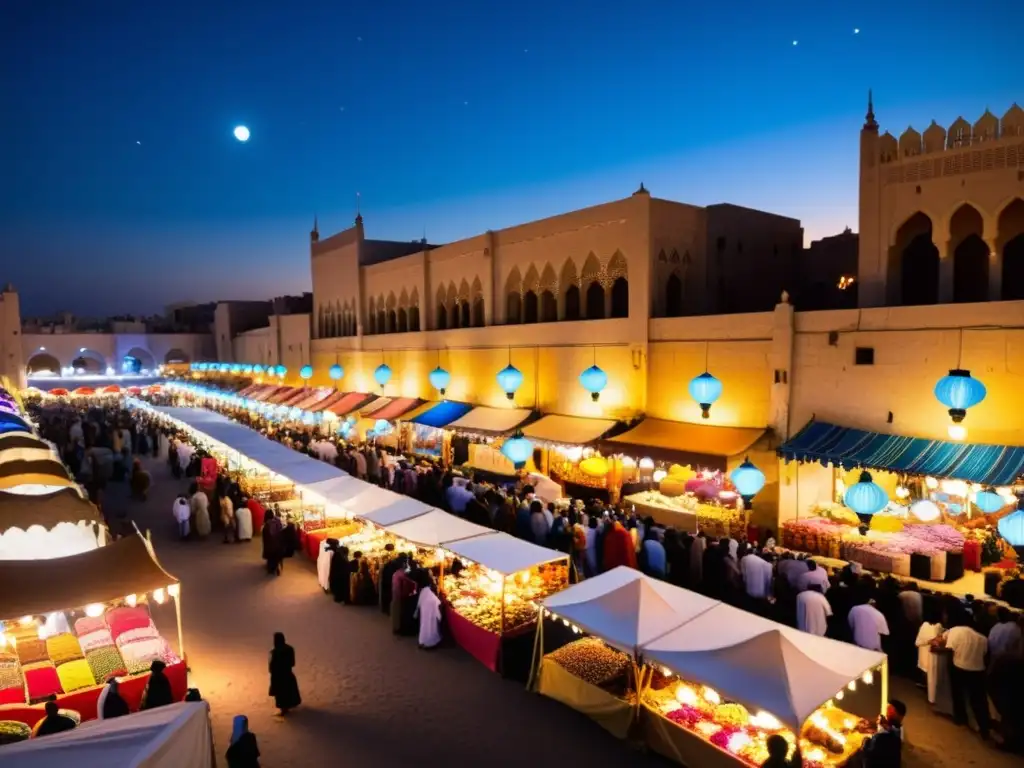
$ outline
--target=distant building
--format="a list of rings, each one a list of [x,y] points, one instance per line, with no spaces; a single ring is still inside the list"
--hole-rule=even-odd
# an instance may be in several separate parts
[[[799,310],[849,309],[858,306],[858,290],[857,273],[859,236],[848,227],[841,233],[814,241],[800,254],[797,286],[794,296],[794,305]]]

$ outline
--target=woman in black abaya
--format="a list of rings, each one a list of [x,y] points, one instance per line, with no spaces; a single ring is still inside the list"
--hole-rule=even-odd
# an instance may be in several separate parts
[[[280,632],[274,634],[274,646],[270,653],[269,669],[270,677],[269,695],[273,697],[281,715],[286,715],[288,711],[300,705],[301,699],[296,677],[293,671],[295,664],[295,655],[294,650],[290,645],[286,644],[284,634]]]

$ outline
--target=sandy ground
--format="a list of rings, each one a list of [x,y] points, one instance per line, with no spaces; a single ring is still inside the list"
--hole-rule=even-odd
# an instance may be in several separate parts
[[[495,675],[456,647],[420,652],[411,638],[394,638],[388,619],[375,609],[338,606],[318,589],[313,565],[300,554],[287,562],[282,577],[268,577],[262,567],[258,543],[223,545],[216,533],[205,542],[177,542],[174,536],[170,505],[185,483],[173,480],[165,464],[146,461],[154,480],[147,503],[129,501],[126,485],[111,485],[105,505],[107,512],[129,514],[143,531],[150,529],[158,557],[165,568],[181,580],[184,641],[192,672],[191,681],[211,704],[218,754],[224,754],[234,714],[246,714],[258,738],[265,768],[311,768],[344,765],[434,765],[558,767],[590,765],[668,766],[668,762],[628,747],[579,714]],[[928,711],[923,695],[911,684],[894,679],[892,693],[908,703],[906,766],[1021,766],[1024,762],[985,746],[977,736]],[[283,631],[296,650],[303,707],[279,718],[268,695],[267,657],[274,631]],[[157,621],[168,638],[174,638],[173,609],[166,604],[157,612]]]

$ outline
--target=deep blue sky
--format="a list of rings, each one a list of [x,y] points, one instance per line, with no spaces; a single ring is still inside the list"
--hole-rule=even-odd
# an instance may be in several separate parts
[[[350,225],[358,190],[369,237],[444,241],[628,195],[643,181],[656,196],[696,203],[734,202],[799,217],[813,239],[856,224],[857,139],[870,86],[881,126],[899,134],[910,122],[922,131],[933,117],[948,125],[960,113],[973,122],[988,105],[999,116],[1024,93],[1018,50],[1024,5],[1011,0],[868,2],[697,3],[680,0],[520,0],[514,3],[402,0],[350,3],[333,0],[175,0],[5,0],[0,7],[0,280],[20,289],[24,315],[67,309],[86,315],[157,311],[172,301],[264,297],[309,289],[308,232],[315,211],[324,234]],[[243,146],[231,136],[239,122],[251,128],[253,138]]]

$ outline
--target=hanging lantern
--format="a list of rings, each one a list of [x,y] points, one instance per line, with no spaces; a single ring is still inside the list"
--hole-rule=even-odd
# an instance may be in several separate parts
[[[198,364],[193,362],[190,366],[190,370],[193,371],[197,371],[198,369]]]
[[[387,383],[390,381],[392,374],[392,369],[385,363],[383,363],[377,367],[374,372],[374,377],[376,381],[382,389],[386,387]]]
[[[439,366],[430,372],[429,377],[430,384],[439,391],[440,395],[444,397],[451,378],[450,373]]]
[[[730,479],[743,500],[745,509],[750,509],[754,496],[763,489],[766,481],[764,473],[751,462],[747,456],[742,464],[735,468],[730,475]]]
[[[253,366],[249,364],[243,364],[242,367],[242,373],[249,376],[253,371]]]
[[[590,393],[593,401],[598,401],[601,393],[608,383],[608,376],[602,369],[595,364],[583,371],[579,377],[580,384]]]
[[[243,367],[239,364],[234,364],[232,365],[231,366],[231,373],[236,374],[240,373]]]
[[[275,369],[276,375],[283,378],[287,372],[287,368],[283,365],[278,364]]]
[[[704,372],[690,381],[689,386],[689,392],[692,398],[701,406],[702,418],[708,419],[711,407],[721,396],[723,389],[722,382],[708,372]]]
[[[264,367],[260,364],[254,364],[253,367],[253,373],[259,375],[264,372]]]
[[[195,369],[199,371],[205,371],[207,367],[207,363],[201,362],[196,364],[195,365]]]
[[[983,401],[987,394],[986,386],[979,380],[972,377],[970,371],[962,369],[954,369],[949,371],[948,375],[941,378],[935,386],[934,393],[937,399],[948,408],[948,412],[954,423],[959,423],[965,418],[967,410]]]
[[[512,462],[517,470],[522,469],[528,459],[532,456],[533,450],[533,446],[531,442],[523,436],[522,430],[516,430],[515,434],[510,438],[505,440],[501,448],[501,453]]]
[[[977,493],[974,499],[974,504],[984,513],[989,514],[997,512],[1003,508],[1008,503],[991,487]]]
[[[376,419],[373,431],[378,435],[382,436],[388,434],[391,430],[391,425],[386,419]]]
[[[523,374],[510,363],[497,374],[497,381],[509,400],[513,400],[516,392],[523,382]]]
[[[998,521],[997,527],[999,535],[1003,537],[1008,543],[1016,548],[1020,547],[1024,547],[1024,509],[1019,509]]]
[[[341,365],[336,363],[330,367],[329,371],[329,375],[331,379],[336,381],[341,379],[344,375],[344,370]]]
[[[859,482],[849,487],[844,495],[844,504],[859,515],[872,515],[885,508],[889,500],[885,491],[878,484],[874,483],[869,472],[861,472]]]
[[[227,363],[221,363],[219,367],[220,371],[225,373],[229,371],[231,366]]]
[[[305,365],[300,368],[299,373],[300,379],[307,380],[312,377],[313,373],[313,369],[311,365]]]

